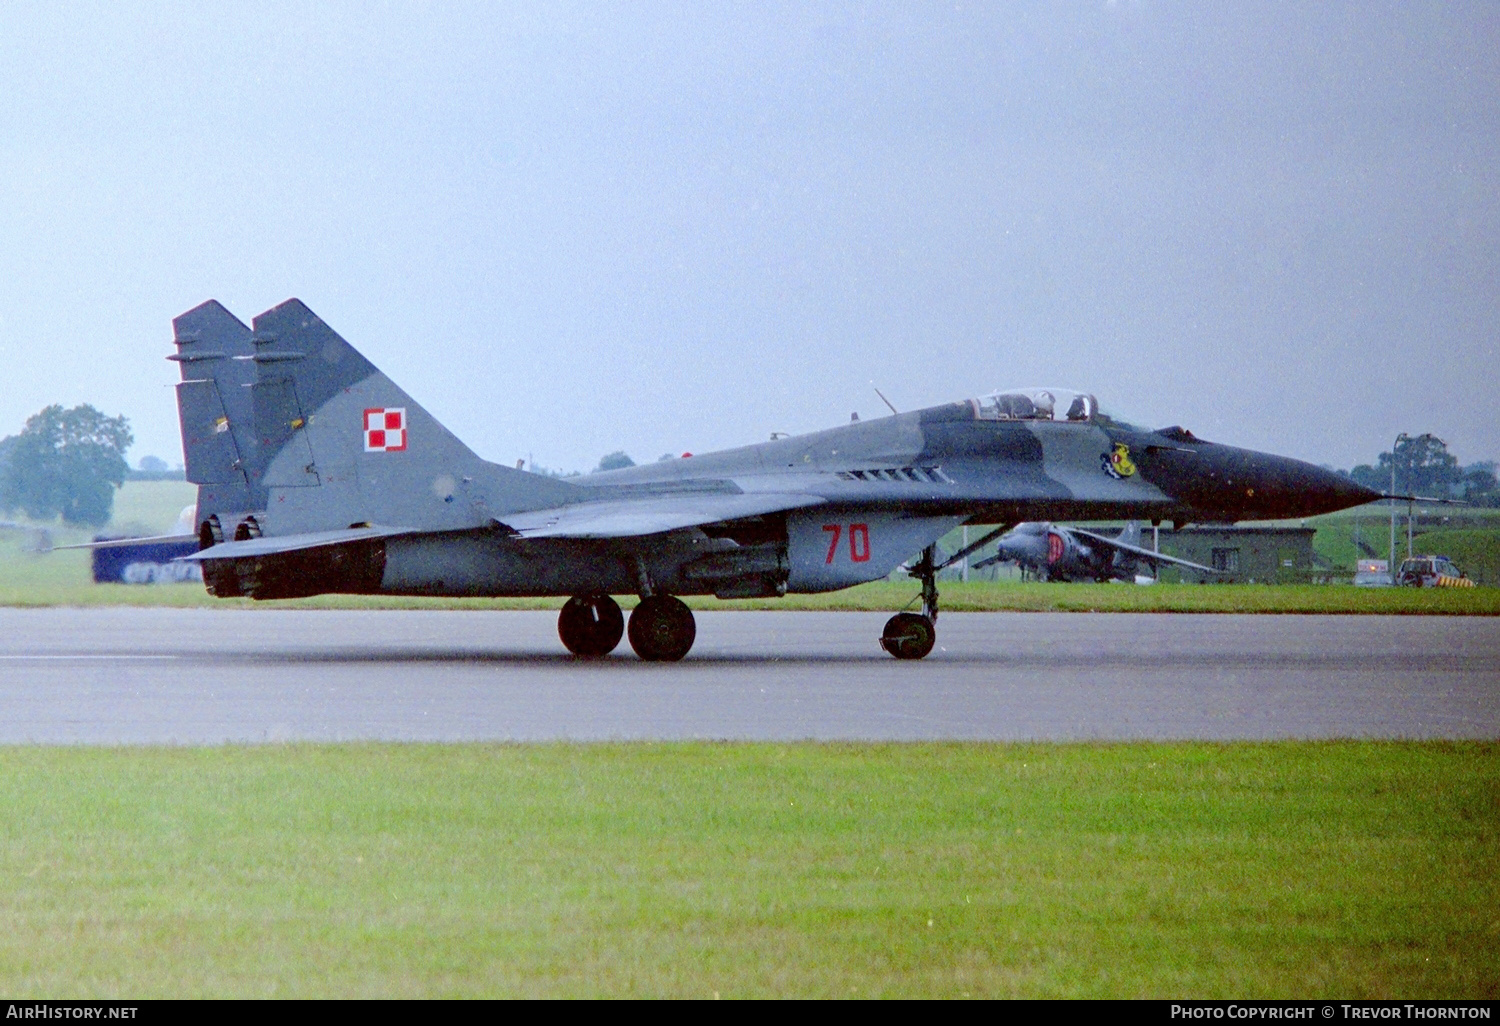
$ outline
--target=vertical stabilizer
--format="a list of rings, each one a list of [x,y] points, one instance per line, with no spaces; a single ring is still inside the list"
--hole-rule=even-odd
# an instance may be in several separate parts
[[[254,378],[250,329],[216,301],[210,300],[174,319],[174,341],[178,350],[168,358],[179,363],[182,381],[176,387],[187,480],[198,485],[198,523],[223,520],[265,507],[266,497],[255,468],[250,386]]]
[[[576,501],[577,487],[483,461],[300,301],[293,298],[254,319],[249,362],[255,370],[250,403],[261,472],[270,500],[263,527],[275,535],[346,528],[355,523],[395,525],[426,530],[457,530],[489,526],[497,513]]]

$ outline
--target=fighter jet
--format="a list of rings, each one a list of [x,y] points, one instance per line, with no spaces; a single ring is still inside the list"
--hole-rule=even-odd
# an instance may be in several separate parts
[[[1166,563],[1185,567],[1209,574],[1219,574],[1212,568],[1144,548],[1141,544],[1141,522],[1133,519],[1116,538],[1088,530],[1045,522],[1025,522],[999,537],[994,554],[971,564],[970,569],[979,569],[999,562],[1014,562],[1032,572],[1041,580],[1062,581],[1087,581],[1134,580],[1142,563],[1154,567]]]
[[[937,572],[1023,521],[1121,519],[1185,522],[1302,517],[1363,504],[1378,494],[1309,463],[1203,441],[1179,426],[1150,431],[1108,416],[1091,394],[1064,389],[1015,389],[720,452],[560,480],[482,460],[300,301],[291,299],[244,324],[214,300],[174,319],[180,417],[188,481],[198,483],[198,561],[212,595],[278,599],[332,592],[454,596],[568,596],[558,621],[561,642],[578,657],[606,656],[627,631],[615,594],[639,596],[627,627],[631,648],[645,660],[680,660],[696,638],[694,616],[679,596],[757,597],[835,590],[886,577],[902,564],[921,585],[922,611],[893,615],[880,641],[898,659],[922,658],[933,649],[938,611]],[[997,526],[940,563],[934,542],[964,523]]]

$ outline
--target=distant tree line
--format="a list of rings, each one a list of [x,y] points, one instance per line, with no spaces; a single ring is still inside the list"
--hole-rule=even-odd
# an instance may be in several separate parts
[[[1415,436],[1401,434],[1390,451],[1380,453],[1374,464],[1360,464],[1346,474],[1359,484],[1383,492],[1392,491],[1392,472],[1394,467],[1396,493],[1447,498],[1459,498],[1480,506],[1500,507],[1500,488],[1497,484],[1497,464],[1493,461],[1481,461],[1461,467],[1442,439],[1429,433]]]
[[[185,470],[182,466],[170,467],[166,461],[153,455],[147,455],[140,459],[136,468],[129,470],[126,477],[126,481],[146,481],[185,480]]]
[[[597,464],[590,473],[597,473],[637,466],[636,462],[623,450],[617,450],[601,457]],[[565,471],[523,461],[516,466],[523,466],[531,472],[545,476],[557,478],[582,476],[579,470]],[[668,452],[658,457],[658,463],[679,458],[677,454]]]
[[[622,450],[618,450],[602,457],[593,472],[601,472],[626,468],[636,466],[635,461]]]
[[[110,522],[115,492],[125,479],[129,468],[123,455],[134,439],[125,416],[109,417],[87,404],[68,409],[54,403],[31,417],[19,434],[0,439],[0,509],[8,513],[20,512],[31,519],[44,521],[59,517],[70,525],[98,527]]]

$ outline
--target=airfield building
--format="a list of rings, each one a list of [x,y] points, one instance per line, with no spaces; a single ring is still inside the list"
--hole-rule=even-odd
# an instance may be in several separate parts
[[[1160,531],[1160,552],[1209,566],[1222,572],[1212,576],[1186,568],[1163,566],[1160,577],[1162,581],[1244,583],[1309,583],[1326,573],[1315,568],[1313,556],[1314,528],[1269,526],[1199,526]],[[1146,546],[1151,547],[1151,531],[1148,527],[1143,533]]]

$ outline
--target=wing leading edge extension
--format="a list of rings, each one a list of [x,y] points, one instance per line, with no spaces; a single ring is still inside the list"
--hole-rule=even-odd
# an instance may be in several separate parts
[[[614,538],[642,536],[816,505],[825,501],[819,496],[791,493],[745,493],[734,494],[670,495],[587,502],[500,516],[496,520],[519,537],[529,538]]]

